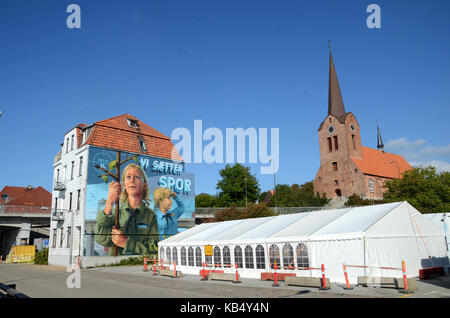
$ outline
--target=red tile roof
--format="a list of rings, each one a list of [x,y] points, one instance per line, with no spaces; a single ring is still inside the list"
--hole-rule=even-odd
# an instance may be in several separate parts
[[[41,187],[34,188],[28,187],[21,187],[5,186],[0,193],[0,204],[17,205],[43,206],[51,206],[51,201],[52,196],[50,192]],[[7,193],[8,197],[7,202],[4,201],[2,195]]]
[[[406,160],[402,156],[390,153],[384,152],[374,149],[362,146],[362,159],[355,158],[351,157],[352,160],[357,166],[364,174],[374,175],[393,179],[394,178],[399,178],[402,173],[412,168]]]
[[[169,137],[163,134],[139,120],[135,117],[129,114],[125,114],[111,118],[99,121],[95,123],[91,132],[85,144],[111,149],[143,154],[153,156],[181,161],[183,160],[174,146]],[[144,140],[148,152],[142,151],[140,145],[138,137]],[[127,119],[138,123],[138,128],[129,127]],[[174,154],[172,159],[172,151]]]

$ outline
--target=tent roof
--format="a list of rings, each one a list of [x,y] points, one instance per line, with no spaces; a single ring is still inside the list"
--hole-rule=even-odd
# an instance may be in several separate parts
[[[203,244],[225,244],[245,242],[262,242],[302,240],[327,240],[360,238],[364,235],[370,237],[418,235],[418,231],[422,235],[432,235],[439,234],[440,230],[425,217],[405,201],[393,203],[360,207],[300,213],[261,218],[237,220],[203,224],[183,232],[161,242],[161,244],[170,243],[178,243],[190,245]]]

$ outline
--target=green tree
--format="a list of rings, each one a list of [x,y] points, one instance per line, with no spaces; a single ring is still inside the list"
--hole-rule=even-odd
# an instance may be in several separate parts
[[[315,194],[314,191],[313,182],[311,181],[305,183],[300,186],[297,184],[293,184],[291,187],[293,194],[294,206],[311,207],[318,207],[326,205],[329,202],[324,193],[321,197],[319,194]]]
[[[387,203],[392,202],[407,201],[418,210],[423,213],[429,213],[446,212],[450,210],[450,172],[437,173],[434,167],[431,166],[423,168],[414,168],[405,172],[400,179],[395,179],[384,184],[387,189],[383,196],[383,202]]]
[[[365,206],[369,205],[380,204],[384,202],[381,200],[379,200],[363,199],[361,196],[354,194],[350,196],[349,196],[345,204],[345,206]]]
[[[217,199],[214,195],[212,195],[205,193],[201,193],[195,197],[195,206],[198,207],[202,207],[206,208],[213,207],[216,205]]]
[[[257,178],[250,173],[250,168],[237,163],[233,167],[227,164],[225,168],[219,171],[219,174],[222,179],[218,181],[216,188],[220,191],[218,197],[218,201],[217,205],[224,207],[230,206],[233,204],[237,206],[245,206],[246,202],[256,202],[260,193],[260,187]]]
[[[216,222],[233,220],[253,218],[267,217],[276,215],[264,204],[262,203],[257,204],[253,203],[249,203],[247,208],[242,208],[238,209],[237,207],[233,205],[229,208],[216,212],[214,220]]]
[[[286,184],[276,186],[276,196],[274,195],[269,202],[269,206],[274,207],[276,202],[278,207],[317,207],[326,205],[330,201],[323,195],[321,196],[314,194],[313,181],[304,183],[300,187],[297,183],[290,186]]]
[[[275,207],[275,205],[279,207],[291,207],[295,205],[294,200],[293,193],[291,187],[287,184],[278,184],[275,189],[275,193],[271,198],[268,204],[271,207]]]

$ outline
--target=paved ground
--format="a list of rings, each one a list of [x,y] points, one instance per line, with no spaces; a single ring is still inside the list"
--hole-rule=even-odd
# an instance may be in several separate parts
[[[315,288],[308,288],[293,286],[285,286],[281,281],[279,287],[272,287],[272,282],[253,279],[242,279],[242,284],[234,284],[230,282],[214,281],[200,281],[199,276],[187,275],[177,279],[166,277],[153,276],[151,272],[142,272],[143,266],[124,266],[89,269],[82,269],[80,273],[80,288],[68,288],[66,283],[71,273],[66,272],[66,268],[61,267],[23,264],[0,264],[0,283],[7,284],[16,284],[17,290],[33,298],[95,298],[99,297],[106,298],[263,298],[395,298],[435,298],[450,297],[450,276],[441,277],[425,281],[418,280],[418,292],[411,294],[403,294],[394,289],[384,288],[357,287],[352,290],[344,290],[341,285],[333,284],[330,290],[322,291]]]

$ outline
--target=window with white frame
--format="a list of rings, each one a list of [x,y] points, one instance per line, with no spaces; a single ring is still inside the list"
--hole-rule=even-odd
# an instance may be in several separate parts
[[[194,252],[192,247],[189,247],[188,250],[188,266],[194,266]]]
[[[187,248],[183,247],[181,249],[181,256],[180,254],[181,260],[181,265],[187,265],[186,258],[186,249]]]
[[[224,266],[231,266],[231,255],[230,248],[228,246],[224,246],[223,251],[223,262]]]
[[[59,246],[60,248],[63,247],[64,235],[64,229],[65,228],[61,227],[60,232],[60,246]]]
[[[258,245],[256,248],[255,252],[256,256],[256,268],[259,269],[264,269],[265,267],[265,253],[264,248],[262,245]]]
[[[249,245],[247,245],[244,250],[245,258],[245,268],[249,268],[253,269],[254,268],[253,251],[252,247]]]
[[[172,252],[172,260],[174,263],[178,263],[178,261],[177,248],[175,247],[173,247]]]
[[[202,265],[202,255],[201,248],[199,247],[197,247],[195,251],[195,257],[196,265],[197,267],[201,267]]]
[[[160,259],[163,260],[164,260],[165,255],[165,251],[163,247],[161,247],[159,254],[160,255]]]
[[[213,257],[210,255],[205,255],[205,262],[207,267],[211,267],[213,264]]]
[[[222,266],[221,257],[221,252],[220,247],[216,246],[215,246],[213,251],[214,259],[214,266],[216,267],[220,267]]]
[[[302,243],[299,243],[296,248],[297,262],[298,269],[299,268],[305,268],[310,267],[309,263],[308,250],[306,244]]]
[[[74,174],[75,161],[72,161],[71,164],[71,169],[70,180],[73,180]]]
[[[168,246],[166,249],[166,259],[167,263],[170,263],[168,264],[172,263],[171,256],[171,250]]]
[[[53,232],[52,245],[53,248],[56,248],[57,234],[57,229],[53,229]]]
[[[82,176],[83,160],[83,156],[81,156],[79,162],[79,176]]]
[[[69,226],[67,229],[67,238],[66,247],[69,248],[71,247],[71,235],[72,235],[71,231],[71,227]]]
[[[75,209],[80,210],[80,204],[81,194],[81,190],[77,190],[77,208]]]
[[[274,266],[275,261],[277,264],[277,268],[281,267],[280,266],[280,253],[279,248],[276,244],[272,244],[269,248],[269,258],[270,266],[273,270]]]
[[[285,269],[294,269],[294,262],[293,249],[291,245],[287,243],[285,244],[284,244],[282,249],[283,259],[283,265]]]
[[[242,250],[240,246],[236,246],[234,249],[234,253],[235,263],[236,263],[238,268],[243,268],[243,261],[242,254]]]

